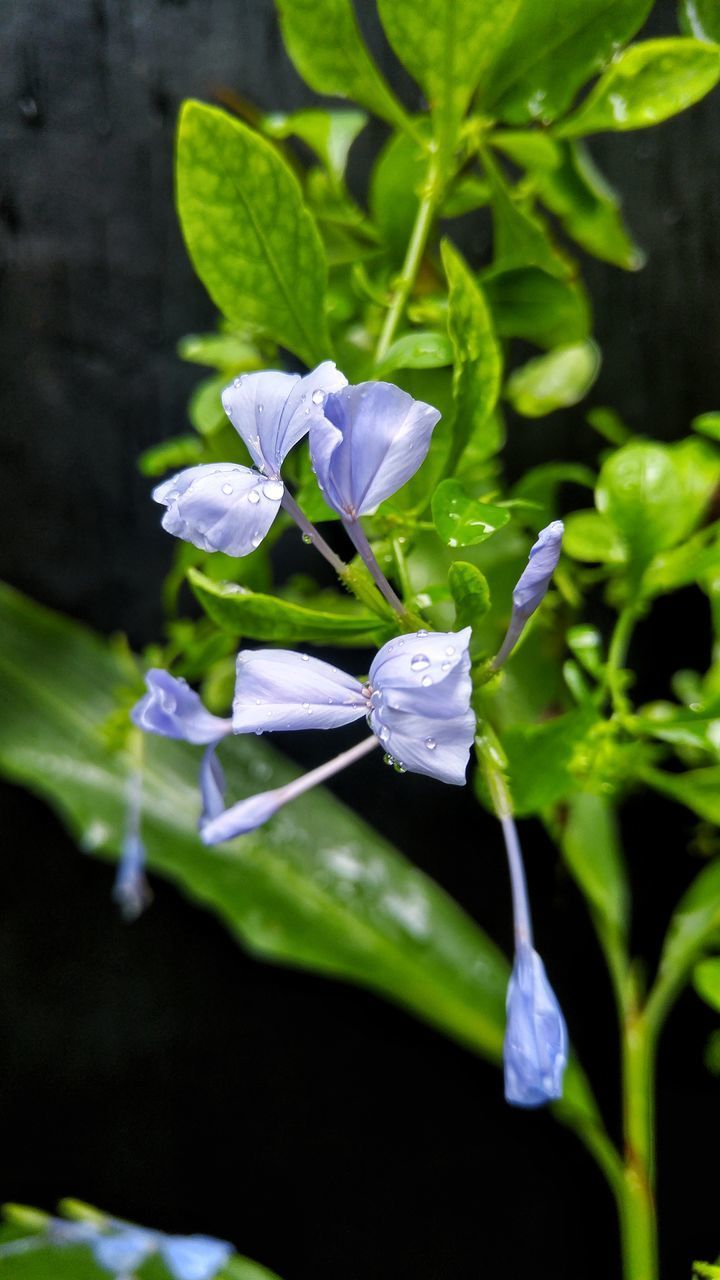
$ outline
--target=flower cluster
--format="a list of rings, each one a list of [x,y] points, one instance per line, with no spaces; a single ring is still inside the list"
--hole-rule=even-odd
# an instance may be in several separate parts
[[[462,786],[475,733],[469,649],[471,629],[454,632],[418,631],[391,639],[378,652],[364,680],[308,655],[286,650],[244,650],[238,654],[232,716],[213,716],[186,682],[156,668],[146,674],[146,693],[132,711],[133,722],[144,731],[205,746],[200,771],[202,841],[212,846],[244,834],[267,822],[279,808],[380,745],[396,767]],[[351,386],[330,361],[303,377],[271,371],[239,377],[223,394],[224,409],[249,450],[253,465],[217,464],[189,468],[155,489],[153,497],[165,506],[164,528],[204,550],[245,556],[259,545],[282,505],[331,561],[341,564],[299,510],[280,476],[287,452],[308,434],[312,464],[326,501],[337,513],[383,594],[404,618],[404,609],[378,566],[360,522],[411,478],[427,455],[439,411],[382,381]],[[505,1053],[505,1096],[513,1105],[536,1106],[560,1096],[568,1049],[564,1019],[534,945],[521,851],[510,808],[499,809],[511,876],[516,952],[507,998]],[[363,719],[372,735],[316,769],[282,786],[225,806],[225,780],[216,752],[226,735],[340,727]],[[507,634],[487,673],[498,671],[514,649],[528,621],[545,596],[560,555],[564,526],[557,520],[541,531],[515,589]],[[131,822],[115,893],[131,915],[140,908],[145,890],[137,823]]]
[[[227,1242],[203,1235],[173,1236],[113,1219],[106,1219],[98,1223],[85,1221],[73,1222],[58,1218],[49,1218],[43,1234],[26,1237],[0,1245],[0,1258],[20,1255],[48,1245],[63,1247],[82,1245],[88,1246],[97,1265],[117,1280],[131,1280],[140,1267],[151,1258],[159,1256],[172,1280],[214,1280],[222,1271],[233,1253],[233,1247]]]

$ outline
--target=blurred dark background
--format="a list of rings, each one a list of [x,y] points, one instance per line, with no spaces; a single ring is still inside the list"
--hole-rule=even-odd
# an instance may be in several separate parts
[[[1,786],[4,857],[0,938],[0,1194],[49,1207],[72,1194],[153,1226],[221,1235],[289,1280],[452,1280],[482,1274],[604,1280],[618,1273],[613,1205],[598,1173],[575,1140],[546,1116],[506,1110],[498,1072],[376,998],[317,978],[260,965],[243,955],[217,922],[158,881],[153,909],[131,929],[121,926],[109,901],[110,869],[79,854],[43,804],[16,788]],[[313,100],[285,57],[271,0],[5,0],[0,17],[1,436],[0,577],[105,632],[123,629],[139,644],[159,635],[158,589],[171,552],[134,461],[142,447],[185,429],[184,404],[199,373],[174,355],[179,336],[211,326],[214,311],[188,264],[173,213],[171,163],[174,121],[181,98],[236,90],[265,109],[290,110]],[[624,196],[627,218],[650,261],[638,275],[585,262],[605,366],[590,402],[613,405],[633,427],[668,440],[684,433],[693,414],[717,407],[720,171],[720,94],[656,130],[594,141],[593,153]],[[659,1146],[664,1275],[688,1278],[691,1257],[714,1257],[720,1249],[716,1183],[702,1157],[719,1149],[718,1086],[701,1064],[713,1017],[690,994],[674,1014],[660,1054]],[[398,804],[398,780],[368,764],[336,788],[443,885],[505,946],[510,939],[508,894],[498,834],[467,796],[460,799],[449,842],[445,793],[408,776],[401,781],[408,803]],[[540,943],[580,1053],[616,1126],[614,1014],[582,904],[536,823],[524,829]],[[697,865],[683,853],[693,830],[686,813],[657,800],[626,806],[625,831],[637,892],[636,947],[654,960],[667,914]],[[659,607],[639,631],[632,657],[643,666],[642,695],[657,696],[677,666],[705,666],[710,642],[703,602],[690,591]],[[595,447],[579,407],[539,422],[513,422],[508,461],[514,475],[536,459],[590,456]],[[370,0],[359,0],[361,23],[387,75],[407,98],[409,84],[384,45]],[[357,185],[383,134],[379,127],[364,134],[353,152]],[[672,0],[660,0],[648,30],[676,31]],[[481,255],[486,233],[465,226],[466,252]]]

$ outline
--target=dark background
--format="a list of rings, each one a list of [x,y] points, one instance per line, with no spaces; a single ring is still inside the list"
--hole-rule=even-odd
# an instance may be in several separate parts
[[[618,1274],[613,1206],[599,1174],[574,1139],[545,1115],[513,1112],[502,1104],[499,1073],[367,993],[257,963],[242,955],[217,922],[158,881],[153,909],[131,929],[119,925],[109,899],[110,869],[79,854],[44,805],[18,789],[1,787],[4,866],[0,939],[0,1171],[2,1196],[51,1207],[61,1195],[74,1195],[153,1226],[221,1235],[289,1280],[461,1280],[474,1275],[601,1279]],[[103,630],[125,629],[138,644],[159,634],[158,588],[171,552],[134,461],[140,448],[185,429],[184,405],[198,372],[175,358],[176,339],[211,325],[213,310],[186,259],[172,208],[171,161],[174,120],[180,99],[235,89],[264,108],[289,109],[313,101],[283,53],[271,0],[6,0],[2,10],[0,231],[2,245],[0,575],[39,599]],[[665,439],[682,435],[692,414],[717,407],[720,95],[655,131],[596,140],[593,152],[625,197],[627,219],[650,256],[646,271],[631,276],[597,263],[585,264],[605,363],[591,402],[612,404],[636,428]],[[665,1276],[689,1277],[690,1258],[720,1251],[717,1183],[703,1158],[719,1149],[718,1087],[700,1063],[713,1018],[690,994],[674,1014],[660,1054],[660,1192]],[[337,786],[505,945],[509,944],[508,898],[498,835],[468,798],[460,799],[449,842],[445,793],[409,777],[399,781],[367,765]],[[586,1067],[615,1126],[616,1046],[611,1005],[583,906],[535,823],[524,829],[540,944]],[[626,806],[625,831],[637,892],[636,946],[652,960],[674,900],[697,868],[683,852],[693,830],[686,814],[657,800]],[[709,644],[704,606],[690,591],[659,607],[639,632],[632,657],[643,667],[642,694],[657,696],[676,667],[707,664]],[[532,460],[585,456],[595,447],[578,408],[539,423],[513,423],[508,462],[515,475]],[[413,92],[383,43],[369,0],[359,0],[362,23],[387,75],[406,97]],[[377,127],[356,146],[353,175],[358,183],[383,132]],[[486,235],[481,220],[464,228],[467,252],[480,254]],[[673,5],[661,0],[650,27],[673,32]]]

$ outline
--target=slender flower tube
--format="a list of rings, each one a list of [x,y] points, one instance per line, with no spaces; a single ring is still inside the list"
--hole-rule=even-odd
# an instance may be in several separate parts
[[[188,468],[154,488],[153,498],[167,509],[161,523],[168,532],[208,552],[219,550],[238,558],[251,553],[262,541],[276,517],[286,495],[280,472],[285,456],[307,433],[314,417],[321,417],[324,397],[346,385],[346,379],[329,360],[304,377],[270,370],[241,376],[223,391],[222,402],[228,417],[249,450],[254,467],[228,463],[211,463]]]
[[[214,715],[207,711],[198,695],[183,678],[174,677],[167,671],[154,668],[145,673],[147,692],[132,709],[131,718],[134,724],[144,731],[173,739],[206,746],[200,769],[200,783],[203,806],[203,817],[212,818],[223,810],[225,785],[223,772],[215,753],[219,742],[232,731],[232,721]]]
[[[238,733],[314,728],[330,729],[366,718],[374,736],[290,784],[242,801],[200,827],[204,843],[215,844],[257,828],[299,794],[338,772],[380,743],[398,768],[429,776],[453,785],[463,785],[476,722],[470,706],[471,687],[469,651],[470,627],[458,633],[417,633],[394,639],[381,648],[371,666],[366,684],[326,663],[303,654],[280,650],[243,651],[238,655],[236,687],[233,708],[233,730]]]
[[[142,771],[134,768],[128,778],[126,818],[126,827],[112,895],[124,920],[131,922],[138,918],[149,904],[153,897],[145,874],[146,860],[146,850],[140,834],[142,798]]]
[[[322,414],[313,418],[310,429],[310,449],[313,466],[326,500],[339,514],[356,548],[388,602],[402,615],[404,608],[379,566],[359,522],[359,516],[371,513],[415,474],[427,455],[433,430],[441,416],[437,409],[414,398],[393,384],[377,381],[344,387],[326,397]]]
[[[568,1057],[568,1037],[564,1018],[540,957],[533,947],[532,926],[522,855],[513,818],[507,815],[500,818],[505,840],[510,873],[515,927],[515,959],[507,993],[507,1018],[504,1049],[505,1098],[511,1105],[534,1108],[561,1097],[564,1072]]]
[[[496,670],[502,666],[516,645],[527,622],[545,597],[560,557],[564,530],[563,522],[557,519],[541,531],[530,552],[528,562],[513,592],[513,607],[507,632],[499,651],[493,660],[492,667]]]

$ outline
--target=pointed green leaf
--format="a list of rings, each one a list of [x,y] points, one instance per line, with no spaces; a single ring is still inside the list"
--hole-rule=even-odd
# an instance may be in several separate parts
[[[538,217],[532,213],[510,188],[495,162],[486,154],[483,159],[491,188],[491,199],[494,235],[494,252],[493,267],[495,271],[506,271],[536,266],[556,277],[566,277],[571,273],[570,262],[561,255],[552,242],[545,227]]]
[[[606,517],[593,510],[588,510],[569,514],[565,519],[565,531],[563,539],[563,551],[572,558],[582,562],[595,563],[623,564],[627,558],[627,548],[617,529]]]
[[[506,384],[505,395],[518,413],[528,417],[542,417],[557,409],[574,405],[587,394],[597,377],[600,367],[600,351],[594,342],[587,340],[581,343],[560,347],[534,358],[511,374]]]
[[[453,346],[447,334],[440,332],[419,330],[405,334],[392,344],[381,363],[375,368],[375,378],[385,379],[387,375],[399,369],[420,369],[445,367],[453,363]]]
[[[503,734],[502,745],[508,760],[510,788],[516,813],[520,816],[539,814],[570,795],[579,786],[571,771],[571,765],[577,749],[583,742],[597,717],[597,713],[588,708],[583,707],[540,724],[513,727]]]
[[[185,435],[162,442],[143,451],[138,460],[138,467],[143,475],[154,477],[164,475],[167,471],[193,465],[200,461],[203,449],[202,441],[195,435]]]
[[[454,471],[465,448],[471,439],[477,456],[481,459],[492,456],[502,444],[495,421],[491,417],[499,396],[502,373],[502,353],[494,332],[492,317],[481,288],[461,255],[447,239],[442,244],[442,259],[448,282],[448,332],[454,352],[453,392],[455,411],[449,470]]]
[[[435,131],[442,157],[449,158],[455,145],[459,124],[486,69],[490,64],[519,5],[519,0],[485,0],[481,6],[474,0],[428,0],[421,6],[414,0],[378,0],[378,9],[388,39],[399,59],[422,87],[435,121]]]
[[[443,481],[436,489],[432,499],[432,511],[434,523],[441,540],[449,547],[469,546],[483,542],[508,523],[511,515],[507,508],[491,505],[470,497],[459,482],[449,479]]]
[[[566,232],[588,252],[601,259],[628,270],[636,270],[644,265],[645,256],[634,242],[622,221],[619,197],[595,166],[586,148],[580,143],[565,143],[563,147],[559,164],[553,168],[536,169],[533,173],[534,184],[544,204],[559,217]]]
[[[312,108],[288,114],[274,113],[263,117],[262,127],[269,136],[279,139],[297,137],[313,150],[330,174],[340,182],[344,177],[350,147],[367,123],[368,117],[363,111],[344,110],[334,111]]]
[[[627,444],[610,455],[601,470],[596,491],[596,505],[601,514],[607,516],[625,541],[638,565],[643,568],[654,554],[672,546],[682,537],[686,527],[683,489],[670,450],[658,444],[639,441]]]
[[[688,808],[705,821],[720,826],[720,765],[689,770],[678,774],[672,774],[652,768],[645,768],[642,772],[642,778],[658,791]]]
[[[665,974],[683,971],[690,962],[720,938],[720,859],[715,859],[699,873],[679,903],[668,928],[661,958],[661,972]]]
[[[605,923],[622,936],[627,929],[629,892],[614,807],[602,796],[583,791],[572,795],[568,803],[568,815],[561,842],[564,857],[575,880],[589,902]]]
[[[624,131],[652,126],[684,110],[705,96],[720,79],[720,48],[695,39],[677,37],[652,40],[632,45],[616,58],[575,113],[560,125],[556,131],[558,137],[577,137],[605,131]]]
[[[450,565],[448,582],[456,611],[455,625],[458,631],[468,626],[474,627],[483,619],[490,607],[490,594],[489,585],[485,576],[475,565],[461,561],[455,561]]]
[[[692,420],[691,426],[696,431],[716,441],[720,440],[720,412],[712,411],[698,416]]]
[[[329,342],[324,311],[326,266],[322,245],[313,219],[305,207],[297,180],[275,148],[251,129],[222,111],[191,100],[183,104],[179,121],[176,171],[178,212],[186,244],[194,266],[214,302],[229,320],[246,327],[250,323],[311,366],[328,356]]]
[[[369,205],[372,216],[393,258],[399,262],[403,259],[417,211],[420,197],[419,193],[427,174],[427,160],[425,151],[417,140],[401,132],[392,135],[380,152],[370,177]]]
[[[652,6],[651,0],[524,0],[514,19],[499,55],[481,86],[480,102],[489,112],[510,123],[520,124],[532,120],[548,123],[567,110],[586,81],[601,71],[617,52],[642,26]]]
[[[279,597],[254,592],[236,584],[214,581],[195,569],[189,569],[188,577],[194,593],[205,611],[217,624],[240,638],[279,642],[353,646],[374,643],[382,629],[377,618],[370,614],[320,611]]]
[[[693,984],[699,996],[714,1010],[720,1012],[720,958],[714,957],[702,961],[695,968],[693,974]]]
[[[352,0],[276,0],[284,44],[296,68],[308,85],[318,93],[350,99],[391,124],[403,127],[406,121],[405,113],[371,58],[359,29]]]

